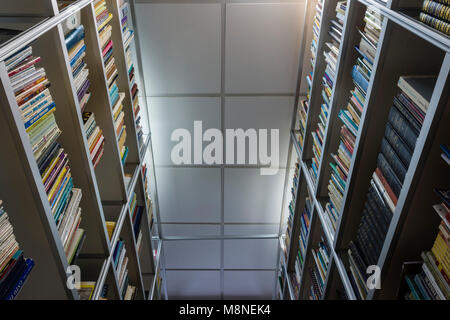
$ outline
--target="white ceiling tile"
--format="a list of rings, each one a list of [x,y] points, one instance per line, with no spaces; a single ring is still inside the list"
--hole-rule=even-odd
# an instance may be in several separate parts
[[[224,269],[276,269],[276,262],[278,243],[278,239],[238,239],[234,240],[224,240]]]
[[[225,128],[230,129],[237,129],[241,128],[245,130],[252,128],[257,130],[260,129],[267,129],[267,141],[271,141],[270,133],[270,129],[279,129],[279,152],[278,161],[280,167],[285,167],[287,163],[287,159],[289,140],[291,120],[294,101],[294,97],[273,97],[261,96],[259,97],[227,97],[225,101]],[[248,157],[248,153],[249,147],[247,138],[246,147],[246,160]],[[266,150],[270,154],[271,143],[269,143]],[[249,159],[245,161],[249,164]],[[258,144],[260,140],[258,137]]]
[[[303,14],[305,3],[293,3],[239,4],[233,3],[226,6],[226,42],[225,46],[226,54],[226,93],[285,93],[294,92],[297,78],[299,50]]]
[[[168,295],[170,299],[220,299],[220,271],[192,271],[186,270],[178,271],[166,270],[167,280],[167,285]]]
[[[224,299],[271,299],[275,282],[275,271],[224,271]]]
[[[220,262],[221,256],[220,251],[221,245],[219,240],[184,240],[180,241],[164,241],[164,247],[165,267],[169,269],[203,269],[220,268]]]
[[[179,4],[149,3],[143,4],[137,3],[136,10],[141,48],[144,53],[143,60],[143,71],[146,77],[145,81],[147,94],[206,93],[220,93],[221,69],[221,4]]]
[[[276,175],[260,175],[260,169],[252,169],[246,168],[242,169],[234,168],[226,168],[224,176],[224,221],[238,223],[280,223],[282,197],[285,169],[280,169]]]
[[[221,176],[220,169],[206,168],[172,168],[156,167],[156,177],[158,185],[158,196],[161,222],[220,222],[220,208]]]
[[[279,230],[279,224],[277,223],[275,224],[257,224],[251,225],[253,224],[247,225],[249,224],[243,225],[224,225],[224,234],[231,236],[254,235],[252,236],[259,235],[267,235],[278,234]]]
[[[214,225],[192,224],[162,224],[162,232],[164,236],[176,236],[185,237],[206,236],[220,236],[220,225]]]
[[[154,149],[155,161],[155,165],[173,165],[171,158],[171,152],[173,147],[179,143],[176,141],[171,141],[171,136],[173,131],[180,128],[187,129],[191,135],[191,164],[194,160],[193,147],[194,149],[194,121],[202,121],[203,132],[210,128],[220,128],[221,117],[220,106],[220,98],[204,97],[199,98],[187,97],[180,98],[178,97],[170,98],[147,98],[151,122],[150,120],[150,124],[152,131],[152,141]],[[210,142],[207,142],[202,144],[205,146]]]

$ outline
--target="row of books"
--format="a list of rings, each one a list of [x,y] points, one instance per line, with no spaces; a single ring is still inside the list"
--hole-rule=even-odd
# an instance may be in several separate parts
[[[393,215],[402,186],[428,106],[435,83],[437,77],[429,77],[401,76],[398,82],[399,91],[390,110],[380,151],[377,158],[377,167],[372,176],[360,224],[355,238],[350,242],[348,253],[350,265],[350,280],[358,298],[365,299],[368,291],[366,285],[366,272],[367,266],[377,264],[384,242],[391,219]]]
[[[126,254],[125,242],[121,239],[117,241],[113,255],[113,262],[114,268],[116,272],[117,277],[119,286],[119,292],[123,299],[132,299],[136,291],[135,287],[129,284],[129,278],[127,266],[129,260]]]
[[[339,54],[339,50],[345,18],[345,13],[347,5],[347,1],[338,1],[336,7],[336,19],[332,19],[330,22],[330,28],[328,32],[330,41],[325,43],[327,50],[323,52],[324,57],[327,64],[324,73],[322,80],[322,91],[321,93],[323,101],[319,115],[319,121],[316,130],[311,132],[313,144],[313,156],[309,170],[312,180],[316,183],[319,172],[321,159],[328,120],[332,95],[336,74],[337,62]]]
[[[24,284],[34,266],[34,261],[30,258],[24,258],[22,249],[20,250],[19,245],[15,237],[13,227],[9,220],[9,217],[3,206],[3,201],[0,199],[0,300],[12,300],[17,296]]]
[[[300,233],[298,241],[299,241],[298,251],[296,256],[295,269],[299,277],[302,274],[307,251],[308,249],[308,243],[310,231],[312,217],[312,213],[313,207],[312,198],[308,191],[308,195],[305,201],[305,206],[302,213],[300,217]]]
[[[109,23],[113,16],[108,10],[105,0],[95,0],[94,5],[97,25],[105,70],[105,71],[114,120],[114,125],[116,132],[120,155],[122,164],[125,164],[128,153],[128,148],[125,144],[126,138],[126,127],[124,124],[124,119],[125,115],[123,109],[123,102],[125,94],[120,92],[117,84],[118,72],[115,62],[115,58],[113,53],[112,28]]]
[[[442,203],[432,206],[440,217],[441,221],[438,228],[438,232],[432,247],[430,251],[424,251],[421,255],[422,260],[419,264],[416,272],[409,274],[405,274],[404,279],[408,289],[401,298],[408,300],[450,300],[450,202],[450,189],[435,189],[435,191],[441,199]]]
[[[330,249],[327,244],[322,237],[320,242],[318,244],[316,249],[312,249],[311,253],[314,260],[314,264],[310,271],[311,282],[310,293],[310,300],[320,300],[323,296],[326,284],[326,281],[328,273],[328,269],[330,262],[331,253]]]
[[[56,121],[55,114],[56,106],[50,91],[50,82],[46,75],[45,69],[36,65],[40,61],[40,57],[33,57],[32,47],[28,46],[6,59],[5,63],[18,106],[30,143],[50,206],[69,264],[71,263],[85,236],[83,228],[79,228],[81,220],[81,210],[79,206],[82,195],[81,189],[74,188],[68,157],[63,148],[57,141],[61,133]]]
[[[154,223],[153,212],[153,206],[152,201],[150,195],[149,189],[148,176],[147,177],[148,171],[147,165],[145,162],[142,166],[142,172],[144,188],[144,193],[147,209],[147,213],[148,219],[150,226],[150,232],[152,233]]]
[[[126,62],[130,85],[134,116],[135,120],[136,132],[138,141],[138,145],[141,146],[144,144],[143,135],[143,128],[140,122],[142,117],[138,114],[140,110],[138,93],[139,91],[135,75],[135,70],[132,55],[132,47],[131,45],[134,38],[134,31],[129,23],[130,19],[129,18],[130,11],[128,1],[123,1],[119,9],[120,14],[122,31],[125,51],[126,57]]]
[[[304,140],[306,129],[306,124],[308,109],[308,102],[305,100],[301,100],[299,103],[298,111],[299,133],[297,139],[298,139],[297,143],[301,151],[303,148]]]
[[[97,166],[104,152],[105,139],[103,135],[102,131],[98,125],[96,124],[95,117],[93,112],[83,112],[84,129],[86,133],[87,140],[91,159],[93,163],[94,169]]]
[[[422,6],[419,16],[420,21],[445,34],[450,37],[450,0],[424,0]]]
[[[295,289],[295,299],[300,299],[299,290],[301,282],[301,277],[303,272],[305,257],[306,259],[306,253],[309,235],[312,216],[312,204],[311,199],[312,199],[309,195],[306,199],[305,206],[302,213],[300,217],[300,233],[298,241],[298,248],[296,254],[294,265],[294,273],[291,281]]]
[[[294,169],[293,180],[291,190],[291,200],[288,206],[289,213],[288,217],[287,226],[284,239],[285,239],[284,250],[285,260],[288,261],[287,252],[287,248],[289,248],[291,243],[291,238],[293,225],[293,221],[295,214],[295,204],[297,193],[297,189],[299,184],[300,172],[300,165],[298,159],[295,164]]]
[[[97,166],[103,154],[104,148],[104,137],[100,128],[96,125],[93,112],[83,112],[92,94],[89,89],[90,87],[90,82],[88,77],[89,73],[88,67],[84,59],[87,48],[84,40],[85,36],[85,31],[84,26],[81,24],[71,30],[70,28],[65,36],[65,44],[67,49],[75,87],[82,114],[85,127],[84,128],[86,135],[91,158],[94,168]]]
[[[316,11],[313,20],[313,35],[311,43],[311,69],[314,70],[315,65],[317,56],[318,45],[320,32],[320,28],[323,9],[324,0],[319,0],[316,5]],[[310,99],[310,95],[312,84],[312,80],[313,72],[312,70],[306,77],[307,82],[308,84],[307,88],[306,97],[309,102]]]
[[[364,19],[365,23],[363,30],[357,30],[361,36],[359,46],[355,48],[359,55],[355,64],[352,69],[352,75],[354,87],[350,92],[349,101],[346,108],[341,109],[338,116],[342,123],[340,130],[340,141],[337,153],[331,155],[332,161],[330,162],[331,170],[331,175],[328,186],[328,192],[329,200],[325,207],[325,220],[330,230],[335,233],[340,216],[347,180],[361,118],[365,103],[368,86],[372,72],[373,65],[375,58],[381,29],[382,17],[380,13],[369,7],[366,10]]]
[[[133,230],[138,250],[139,252],[141,242],[142,240],[142,232],[140,228],[141,221],[142,219],[142,215],[144,210],[144,206],[142,206],[138,205],[137,197],[136,193],[133,192],[132,197],[132,199],[129,206],[131,218],[133,226]]]

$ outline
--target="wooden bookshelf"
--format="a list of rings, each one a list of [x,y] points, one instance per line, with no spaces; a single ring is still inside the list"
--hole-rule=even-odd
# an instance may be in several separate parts
[[[450,171],[440,156],[439,143],[449,143],[449,98],[450,38],[416,20],[411,12],[420,9],[422,1],[390,0],[386,2],[371,0],[348,0],[330,106],[317,181],[313,181],[309,171],[312,155],[312,139],[311,134],[320,113],[321,97],[321,83],[326,64],[322,53],[329,38],[328,32],[330,20],[336,17],[336,0],[325,0],[321,16],[320,31],[315,63],[312,67],[312,84],[309,98],[303,147],[298,142],[299,126],[296,112],[294,116],[290,139],[294,152],[300,163],[301,172],[295,200],[295,206],[290,245],[286,250],[288,255],[286,280],[295,275],[295,260],[298,249],[299,221],[307,197],[306,188],[312,196],[313,209],[300,287],[300,299],[309,299],[310,280],[308,268],[314,262],[310,255],[321,235],[332,250],[325,283],[325,289],[321,299],[357,299],[349,278],[349,264],[347,256],[348,243],[355,236],[360,223],[370,179],[374,170],[392,101],[398,89],[397,82],[401,75],[438,75],[427,113],[414,150],[377,264],[381,269],[381,289],[369,291],[367,299],[394,299],[401,279],[401,266],[404,261],[420,259],[420,252],[431,248],[439,221],[431,206],[439,201],[433,193],[433,187],[449,184]],[[326,222],[327,187],[330,176],[329,162],[339,143],[339,110],[346,106],[352,83],[352,67],[355,63],[357,54],[353,48],[359,44],[360,35],[355,31],[364,24],[364,15],[367,7],[376,9],[383,16],[382,27],[359,127],[345,188],[342,205],[335,232]],[[307,21],[311,22],[316,10],[317,1],[308,1]],[[302,99],[306,99],[303,92],[297,91],[295,111]],[[294,299],[287,290],[284,284],[284,299]],[[299,76],[299,88],[307,81],[305,76]],[[302,51],[310,50],[310,43],[306,43]],[[285,257],[280,249],[280,264]]]
[[[161,299],[162,284],[165,280],[160,271],[162,265],[160,261],[161,243],[156,233],[157,215],[154,211],[150,222],[150,210],[156,211],[158,207],[147,201],[144,181],[148,181],[146,189],[156,187],[149,123],[143,123],[145,132],[140,144],[137,135],[136,122],[126,61],[126,53],[121,23],[121,0],[105,0],[108,8],[114,18],[109,22],[112,27],[113,51],[118,71],[118,90],[126,94],[123,102],[127,132],[126,144],[129,150],[126,162],[122,165],[113,115],[94,10],[94,0],[75,1],[60,11],[56,0],[11,2],[0,9],[0,25],[8,21],[39,17],[43,20],[0,46],[0,57],[1,133],[5,138],[0,167],[0,192],[21,248],[27,256],[35,260],[35,265],[18,297],[24,299],[80,299],[77,290],[66,287],[69,265],[58,233],[41,179],[11,86],[4,60],[27,45],[33,46],[33,54],[41,57],[40,66],[45,68],[46,74],[52,85],[51,93],[56,105],[55,118],[62,133],[58,140],[69,156],[72,175],[77,187],[82,190],[82,226],[87,236],[72,264],[81,267],[81,281],[97,281],[92,300],[100,299],[106,284],[108,288],[106,299],[123,299],[119,291],[118,274],[113,265],[113,256],[116,243],[120,238],[125,242],[129,283],[136,287],[135,299]],[[84,59],[89,69],[90,90],[92,94],[85,111],[93,111],[97,125],[101,128],[106,141],[103,156],[95,169],[92,162],[64,37],[62,23],[75,14],[79,14],[85,30],[86,55]],[[140,251],[136,246],[138,230],[134,230],[130,202],[136,193],[137,205],[143,208],[139,228],[142,235]],[[148,119],[146,99],[140,99],[141,124]],[[106,221],[112,221],[117,224],[110,240],[107,232]],[[134,7],[132,2],[129,6],[128,20],[131,27]],[[157,192],[148,189],[152,202],[157,203]],[[142,73],[138,61],[133,61],[136,72]],[[147,170],[145,178],[142,168],[145,164]],[[143,88],[143,84],[137,81],[139,87]]]

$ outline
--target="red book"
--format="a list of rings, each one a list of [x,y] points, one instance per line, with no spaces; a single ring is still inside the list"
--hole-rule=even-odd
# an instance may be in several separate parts
[[[105,46],[103,50],[102,51],[102,56],[106,56],[104,55],[109,51],[113,44],[112,40],[110,40]]]
[[[379,168],[376,168],[375,172],[389,196],[396,207],[398,200],[396,196],[386,180],[381,171]]]
[[[24,61],[25,63],[20,65],[20,66],[12,70],[8,73],[8,76],[11,77],[27,69],[33,65],[39,62],[42,59],[39,57],[35,57],[31,56],[25,60]]]

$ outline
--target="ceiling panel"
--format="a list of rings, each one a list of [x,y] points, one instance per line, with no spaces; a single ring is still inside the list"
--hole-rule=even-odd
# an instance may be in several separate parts
[[[277,255],[278,239],[246,239],[244,240],[241,239],[237,240],[224,240],[224,269],[276,269],[276,259]]]
[[[225,47],[226,53],[226,93],[294,93],[297,76],[299,48],[301,33],[301,24],[305,2],[299,3],[241,4],[237,3],[227,4],[226,11],[226,43]]]
[[[221,70],[221,4],[173,4],[167,3],[149,4],[141,4],[137,3],[136,9],[141,49],[144,53],[143,64],[143,71],[146,77],[145,82],[147,94],[156,95],[169,94],[216,93],[220,92]]]
[[[275,271],[224,271],[224,299],[271,299],[275,282]]]
[[[225,222],[242,223],[280,223],[281,204],[285,170],[281,168],[276,175],[261,175],[259,169],[241,168],[226,168],[224,175],[224,216]]]
[[[162,232],[165,237],[170,236],[190,237],[201,236],[220,236],[220,225],[195,224],[162,224]]]
[[[177,271],[166,270],[167,280],[167,284],[168,296],[172,299],[220,299],[220,271],[192,271],[187,270]]]
[[[221,251],[221,244],[219,240],[184,240],[180,241],[164,241],[165,267],[169,269],[220,269]]]
[[[175,129],[187,129],[191,137],[191,153],[190,162],[194,164],[194,155],[193,151],[194,145],[194,121],[202,121],[203,132],[210,128],[220,128],[221,121],[220,102],[220,98],[208,97],[171,97],[167,98],[147,98],[151,122],[150,123],[152,130],[152,141],[154,149],[155,159],[155,165],[174,165],[171,156],[172,148],[180,142],[175,141],[171,141],[171,135]],[[209,143],[201,143],[205,147]],[[201,142],[203,136],[199,135]]]
[[[279,133],[279,139],[273,141],[278,143],[278,166],[285,168],[287,163],[287,159],[292,112],[295,98],[291,97],[257,96],[259,97],[226,97],[225,102],[225,128],[230,129],[255,129],[258,133],[258,145],[260,140],[259,135],[259,129],[267,129],[266,137],[268,142],[266,151],[266,155],[269,155],[275,160],[271,162],[276,164],[275,159],[271,154],[271,140],[270,129],[278,129]],[[246,141],[246,159],[248,158],[249,143]],[[248,159],[245,164],[250,164]],[[257,149],[259,154],[259,144]],[[258,154],[258,161],[260,159]]]
[[[221,191],[221,174],[220,169],[208,168],[168,168],[160,167],[156,169],[156,177],[158,185],[159,208],[160,210],[161,222],[220,222],[221,211],[220,207]]]

